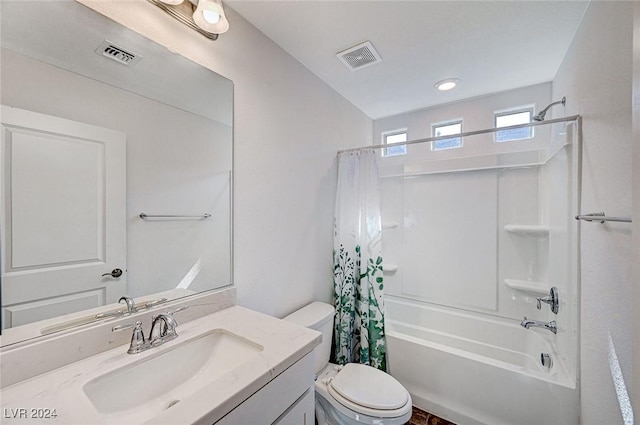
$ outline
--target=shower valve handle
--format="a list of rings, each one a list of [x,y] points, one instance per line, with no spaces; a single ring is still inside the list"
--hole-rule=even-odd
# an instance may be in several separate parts
[[[549,304],[551,311],[555,314],[557,314],[559,309],[559,304],[558,291],[556,287],[552,287],[550,290],[550,295],[545,297],[537,297],[537,310],[541,310],[542,306],[541,303],[543,302]]]

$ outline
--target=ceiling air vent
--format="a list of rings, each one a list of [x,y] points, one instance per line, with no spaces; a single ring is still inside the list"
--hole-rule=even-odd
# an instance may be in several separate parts
[[[353,71],[381,62],[382,59],[371,43],[368,41],[338,53],[337,56],[351,71]]]
[[[114,44],[107,40],[106,40],[96,49],[96,53],[113,60],[124,65],[131,66],[140,61],[142,57],[126,50]]]

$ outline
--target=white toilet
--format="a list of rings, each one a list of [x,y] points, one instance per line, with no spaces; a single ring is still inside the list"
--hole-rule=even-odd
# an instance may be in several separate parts
[[[412,400],[407,390],[394,378],[384,372],[367,365],[353,364],[338,366],[329,362],[332,340],[334,308],[330,305],[318,302],[313,302],[283,319],[287,321],[322,332],[322,343],[314,349],[316,377],[315,385],[316,397],[315,404],[317,425],[404,425],[409,421],[412,411]]]

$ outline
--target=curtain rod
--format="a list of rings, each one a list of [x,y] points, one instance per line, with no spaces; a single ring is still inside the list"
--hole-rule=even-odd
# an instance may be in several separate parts
[[[582,118],[579,114],[566,117],[538,122],[534,122],[503,127],[472,131],[456,134],[419,139],[403,142],[398,142],[386,144],[382,144],[339,150],[338,153],[354,152],[364,149],[377,149],[388,148],[396,146],[408,145],[436,141],[445,139],[449,139],[453,137],[464,137],[489,133],[494,133],[500,131],[545,125],[563,122],[578,121]]]

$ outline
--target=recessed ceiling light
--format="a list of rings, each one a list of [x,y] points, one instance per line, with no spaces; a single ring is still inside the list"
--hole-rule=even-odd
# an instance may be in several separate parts
[[[436,88],[441,91],[445,91],[453,89],[460,81],[458,78],[449,78],[437,82],[435,85]]]

